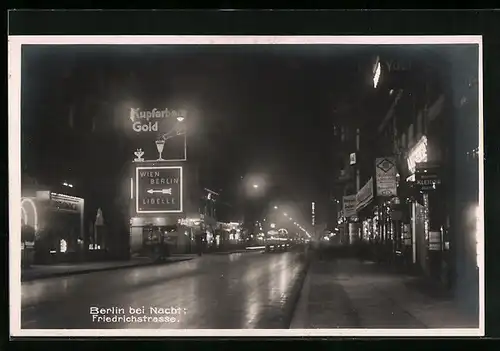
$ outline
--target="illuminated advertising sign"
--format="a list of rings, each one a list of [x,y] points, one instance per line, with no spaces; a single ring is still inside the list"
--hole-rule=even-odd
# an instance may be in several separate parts
[[[186,122],[187,110],[179,109],[177,110],[165,108],[161,109],[154,108],[149,110],[137,108],[130,108],[127,117],[130,122],[127,123],[127,129],[128,135],[136,141],[134,154],[136,157],[133,162],[162,161],[186,161]]]
[[[350,165],[355,165],[356,163],[356,153],[351,153],[350,156]]]
[[[427,140],[426,136],[422,136],[422,137],[413,148],[409,151],[407,160],[408,168],[411,174],[414,174],[416,169],[416,164],[422,162],[427,162]]]
[[[136,213],[179,213],[183,212],[183,170],[181,166],[152,166],[150,167],[137,167],[135,171],[136,189]]]
[[[353,195],[343,196],[343,215],[347,218],[349,218],[356,215],[356,204],[357,206],[356,199],[356,194]]]
[[[49,208],[54,211],[72,213],[79,213],[82,211],[81,206],[84,200],[81,198],[63,194],[50,193],[50,197]]]
[[[394,157],[386,157],[384,158],[377,158],[375,162],[376,170],[376,186],[377,196],[388,197],[397,196],[397,171],[395,166],[396,162]]]
[[[369,204],[371,200],[372,200],[374,196],[373,191],[373,178],[370,178],[370,179],[360,190],[356,195],[356,211],[359,211]]]
[[[139,108],[131,108],[129,117],[132,123],[132,130],[137,133],[146,132],[159,132],[159,122],[165,119],[169,118],[173,118],[179,121],[183,121],[187,114],[186,110],[169,110],[168,108],[162,109],[153,108],[152,110],[143,110]]]
[[[440,168],[439,164],[431,163],[427,162],[423,163],[417,163],[416,167],[415,180],[417,185],[422,192],[427,192],[436,190],[441,184]]]

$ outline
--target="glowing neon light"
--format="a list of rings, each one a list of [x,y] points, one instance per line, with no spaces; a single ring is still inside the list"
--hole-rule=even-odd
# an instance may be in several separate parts
[[[27,225],[28,223],[28,216],[26,210],[22,207],[21,206],[22,215],[22,219],[24,223],[24,225]]]
[[[51,193],[51,196],[54,197],[62,199],[70,200],[80,202],[84,199],[77,197],[63,194],[55,193]]]
[[[38,228],[38,213],[35,202],[32,199],[28,198],[23,198],[21,202],[21,207],[23,208],[24,203],[29,203],[32,207],[34,215],[34,223],[33,227],[37,232]],[[28,216],[27,215],[26,217],[26,222],[28,218]],[[27,214],[27,212],[25,213]]]
[[[377,62],[376,67],[374,74],[373,80],[374,88],[377,88],[381,73],[381,67],[380,62]]]
[[[134,182],[133,178],[130,178],[130,199],[133,199],[133,193],[134,185],[133,181]]]

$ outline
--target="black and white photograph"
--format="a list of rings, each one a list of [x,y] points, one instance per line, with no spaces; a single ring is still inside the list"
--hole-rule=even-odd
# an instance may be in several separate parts
[[[482,36],[9,36],[9,231],[11,336],[484,336],[484,229],[482,71]]]

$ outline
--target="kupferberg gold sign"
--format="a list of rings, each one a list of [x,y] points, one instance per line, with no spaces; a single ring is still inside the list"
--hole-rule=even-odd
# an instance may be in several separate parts
[[[158,132],[158,120],[166,118],[186,118],[187,110],[171,110],[167,108],[163,109],[142,110],[139,108],[131,108],[129,117],[132,122],[132,127],[133,131],[138,132]]]

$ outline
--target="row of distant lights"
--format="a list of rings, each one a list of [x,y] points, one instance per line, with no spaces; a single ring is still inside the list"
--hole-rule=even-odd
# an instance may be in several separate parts
[[[294,221],[294,225],[295,225],[301,230],[309,237],[311,237],[310,235],[299,223],[295,222]],[[291,222],[293,219],[294,218],[287,216],[289,215],[285,212],[282,214],[289,219]],[[274,206],[274,209],[277,210],[278,208],[278,206]]]

